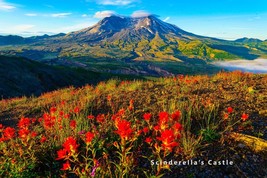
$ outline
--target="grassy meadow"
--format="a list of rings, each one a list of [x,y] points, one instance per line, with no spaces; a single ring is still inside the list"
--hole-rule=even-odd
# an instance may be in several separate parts
[[[43,94],[38,97],[24,97],[0,100],[0,177],[141,177],[192,177],[209,175],[206,171],[210,170],[214,177],[220,177],[221,174],[230,177],[266,177],[266,150],[259,148],[255,150],[252,145],[236,141],[233,135],[237,133],[249,135],[262,140],[267,140],[266,128],[267,108],[267,75],[253,74],[236,71],[230,73],[222,72],[212,76],[201,75],[191,76],[180,75],[172,77],[148,80],[123,81],[116,79],[112,79],[105,82],[101,82],[94,86],[88,85],[79,88],[71,87]],[[183,161],[196,161],[196,165],[176,166],[163,163],[170,160]],[[234,161],[234,165],[212,166],[207,165],[210,159],[215,161],[226,160]]]

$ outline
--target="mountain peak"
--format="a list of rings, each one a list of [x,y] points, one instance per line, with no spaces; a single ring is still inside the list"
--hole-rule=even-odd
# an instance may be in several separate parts
[[[130,17],[115,15],[111,15],[113,16],[106,17],[101,20],[95,25],[91,27],[83,29],[79,31],[74,32],[68,35],[69,37],[73,37],[76,39],[81,39],[78,41],[89,42],[97,42],[102,40],[109,41],[114,41],[121,40],[128,41],[139,40],[144,38],[150,40],[154,38],[157,34],[162,36],[167,35],[173,34],[181,36],[186,35],[190,35],[190,34],[182,30],[176,26],[165,22],[161,20],[154,15],[148,15],[140,17]]]

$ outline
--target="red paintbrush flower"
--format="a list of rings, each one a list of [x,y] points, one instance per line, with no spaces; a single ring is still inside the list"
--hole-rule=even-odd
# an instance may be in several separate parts
[[[105,119],[105,115],[103,114],[98,114],[96,118],[97,122],[102,123],[103,123]]]
[[[71,168],[70,163],[71,162],[67,161],[62,165],[64,166],[60,169],[65,171],[67,170],[70,170]]]
[[[119,129],[114,132],[117,133],[119,136],[120,134],[121,139],[128,139],[131,135],[133,131],[131,128],[131,126],[130,122],[129,122],[125,120],[119,120],[117,125],[117,129]]]
[[[18,133],[19,137],[19,138],[23,139],[27,138],[28,134],[29,136],[30,131],[27,129],[21,129],[21,131],[20,129]]]
[[[91,120],[93,120],[95,117],[92,115],[88,115],[87,118]]]
[[[227,110],[227,111],[229,114],[233,112],[233,108],[232,107],[228,107]]]
[[[149,144],[150,143],[152,142],[152,138],[151,137],[147,137],[145,140],[145,142]]]
[[[51,115],[52,114],[56,112],[57,110],[57,108],[55,107],[51,107],[50,110]]]
[[[243,121],[246,121],[248,119],[249,115],[244,113],[243,113],[241,117],[242,122]]]
[[[144,120],[148,122],[150,121],[152,114],[150,113],[145,113],[143,116]]]
[[[0,143],[5,141],[6,139],[4,137],[0,137]]]
[[[79,145],[77,143],[75,138],[73,137],[68,137],[63,144],[63,148],[70,152],[77,152],[77,149]]]
[[[32,133],[31,131],[31,137],[33,137],[33,138],[37,136],[38,135],[37,132],[33,131]]]
[[[62,150],[58,150],[57,152],[58,158],[57,156],[56,160],[65,159],[67,157],[68,151],[65,149],[60,149]]]
[[[60,111],[59,114],[60,117],[63,117],[64,116],[64,112],[62,111]]]
[[[169,114],[166,112],[160,112],[159,115],[159,120],[158,124],[161,130],[165,130],[166,126],[167,128],[167,123],[169,118]]]
[[[31,123],[30,119],[28,118],[21,118],[18,123],[18,127],[21,129],[28,129],[28,128]]]
[[[161,112],[160,111],[159,116],[160,123],[166,123],[168,120],[169,114],[166,112]]]
[[[161,133],[161,137],[158,137],[156,138],[162,142],[162,146],[164,150],[167,150],[172,151],[173,147],[175,147],[179,145],[176,141],[175,143],[175,136],[172,130],[166,130]]]
[[[143,128],[143,132],[146,133],[150,132],[149,131],[149,129],[150,128],[147,127]]]
[[[112,98],[111,95],[108,95],[107,97],[107,101],[109,101],[110,102]]]
[[[41,144],[42,143],[46,142],[47,138],[44,136],[42,136],[40,140]]]
[[[71,120],[70,123],[70,127],[73,129],[77,128],[76,127],[76,121],[75,120]]]
[[[3,134],[6,140],[7,139],[8,140],[14,138],[15,134],[15,129],[10,127],[8,127],[3,130]]]
[[[179,120],[181,116],[181,112],[178,110],[172,113],[172,118],[174,121],[178,121]]]
[[[159,131],[160,128],[157,124],[155,127],[154,125],[154,130],[157,131]]]
[[[92,132],[87,132],[85,136],[86,138],[86,144],[87,144],[91,143],[92,139],[93,141],[94,135]]]
[[[78,106],[74,108],[74,113],[78,114],[80,112],[80,108]]]
[[[183,128],[181,124],[180,123],[176,123],[173,125],[173,129],[176,136]]]
[[[134,109],[134,100],[132,98],[129,103],[129,107],[128,108],[130,111]]]
[[[228,113],[224,113],[223,119],[226,120],[229,118],[229,114]]]

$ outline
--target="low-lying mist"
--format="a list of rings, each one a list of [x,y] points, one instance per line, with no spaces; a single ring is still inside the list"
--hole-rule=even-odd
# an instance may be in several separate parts
[[[215,65],[231,71],[236,70],[240,70],[244,72],[261,73],[267,73],[267,59],[256,59],[254,60],[242,60],[228,61],[214,62],[213,64]]]

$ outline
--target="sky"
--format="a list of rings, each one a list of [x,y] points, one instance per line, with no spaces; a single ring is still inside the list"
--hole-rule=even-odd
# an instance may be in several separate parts
[[[162,20],[168,23],[174,24],[182,29],[196,34],[230,40],[234,40],[241,37],[255,38],[267,40],[267,0],[176,0],[87,0],[44,0],[40,1],[26,0],[0,0],[0,35],[10,35],[33,36],[46,34],[50,35],[62,32],[66,33],[88,27],[93,25],[103,18],[113,14],[136,17],[151,14],[155,14]]]

